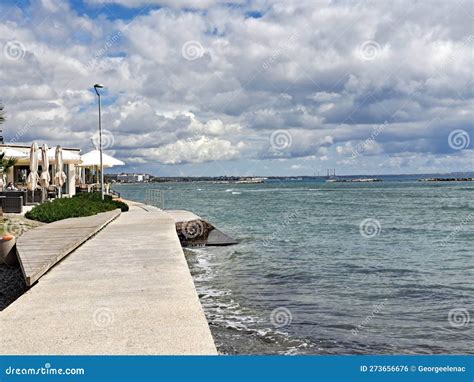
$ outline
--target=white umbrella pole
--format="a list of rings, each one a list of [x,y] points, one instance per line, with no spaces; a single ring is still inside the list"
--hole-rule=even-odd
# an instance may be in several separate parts
[[[59,171],[59,167],[57,163],[55,163],[54,170],[54,176],[58,176],[57,175]],[[56,187],[58,187],[58,192],[57,194],[58,198],[61,198],[61,186],[58,184],[56,184]],[[55,177],[55,181],[56,183],[56,179]]]
[[[62,196],[62,186],[61,186],[59,181],[58,188],[59,186],[58,193],[58,197],[61,198]],[[60,170],[59,166],[57,166],[58,168],[57,173],[60,173],[61,169]]]
[[[58,193],[58,197],[61,198],[62,196],[62,187],[59,183],[58,187],[59,187]],[[57,171],[59,174],[62,170],[62,168],[61,168],[58,166],[57,165],[58,169]]]

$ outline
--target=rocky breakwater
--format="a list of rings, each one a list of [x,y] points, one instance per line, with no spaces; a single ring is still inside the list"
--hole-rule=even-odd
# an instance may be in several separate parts
[[[179,239],[183,247],[204,246],[221,246],[237,244],[236,240],[224,233],[208,222],[194,214],[188,211],[176,210],[165,211],[172,216],[175,220],[176,231]]]
[[[474,181],[474,178],[464,177],[459,177],[457,178],[426,178],[420,179],[417,181],[426,182],[461,182]]]

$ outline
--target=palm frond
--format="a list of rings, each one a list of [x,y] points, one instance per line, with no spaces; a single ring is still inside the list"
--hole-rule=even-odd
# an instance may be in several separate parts
[[[0,153],[0,172],[8,172],[8,170],[12,167],[16,165],[18,159],[12,158],[5,159],[5,153],[1,152],[3,153]]]

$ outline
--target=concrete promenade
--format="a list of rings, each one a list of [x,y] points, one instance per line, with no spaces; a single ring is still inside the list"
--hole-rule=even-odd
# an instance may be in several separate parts
[[[96,235],[64,259],[47,273],[25,294],[0,313],[0,354],[217,354],[216,349],[175,230],[175,222],[168,214],[155,208],[136,203],[130,203],[130,211],[122,214]]]
[[[16,244],[17,254],[25,279],[27,285],[30,286],[35,282],[53,266],[59,261],[70,253],[98,232],[104,227],[120,215],[120,209],[113,211],[105,212],[92,216],[72,218],[58,221],[38,227],[32,230],[26,232],[20,236]]]

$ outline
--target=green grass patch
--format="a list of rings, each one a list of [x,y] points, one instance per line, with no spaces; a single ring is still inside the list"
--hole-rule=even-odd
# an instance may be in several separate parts
[[[50,202],[46,202],[35,207],[30,211],[25,214],[26,218],[43,222],[48,223],[73,217],[91,216],[103,212],[111,211],[115,209],[120,208],[123,212],[128,211],[129,208],[127,204],[121,201],[113,200],[111,196],[107,195],[105,196],[105,200],[101,200],[101,193],[83,193],[70,198],[65,198],[55,199]]]

